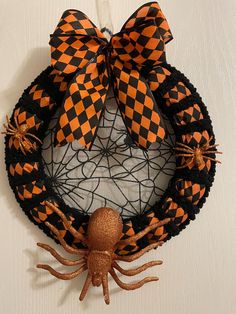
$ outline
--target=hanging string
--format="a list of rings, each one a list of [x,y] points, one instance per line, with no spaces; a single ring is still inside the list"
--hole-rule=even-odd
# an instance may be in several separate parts
[[[101,31],[105,33],[109,40],[112,35],[114,31],[113,26],[111,15],[111,13],[110,4],[108,0],[96,0],[96,2],[98,17]]]

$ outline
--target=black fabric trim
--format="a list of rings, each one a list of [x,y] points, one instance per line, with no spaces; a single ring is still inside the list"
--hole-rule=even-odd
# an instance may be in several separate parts
[[[205,171],[200,171],[192,169],[193,170],[185,169],[177,169],[175,174],[175,178],[179,179],[183,179],[195,183],[203,185],[210,185],[212,181],[212,176],[210,175]]]
[[[144,228],[148,226],[148,217],[147,219],[146,215],[137,215],[133,217],[132,218],[132,224],[134,231],[136,234],[143,230]],[[137,241],[137,245],[144,248],[145,247],[150,244],[146,236],[143,237]]]
[[[28,112],[32,114],[37,116],[40,120],[44,121],[49,119],[50,115],[48,115],[47,109],[45,110],[44,108],[44,110],[33,100],[31,98],[28,94],[23,94],[23,95],[19,102],[19,106],[24,109]]]
[[[164,82],[160,84],[160,85],[157,90],[156,89],[155,95],[157,99],[162,99],[164,95],[177,85],[178,82],[181,81],[181,78],[178,71],[173,71],[170,76],[168,76]]]
[[[55,86],[51,80],[48,75],[48,73],[44,73],[39,77],[39,81],[38,79],[40,85],[52,99],[54,99],[56,103],[61,103],[63,99],[64,95],[64,93],[60,92]],[[52,70],[51,66],[50,68],[50,72]]]
[[[165,108],[165,112],[170,114],[174,115],[182,111],[187,109],[195,104],[195,103],[199,105],[201,109],[202,100],[197,92],[194,92],[194,93],[188,96],[183,99],[178,103],[172,106],[168,107]]]
[[[201,120],[192,122],[185,125],[180,126],[174,125],[173,128],[178,135],[182,135],[195,132],[202,132],[206,130],[208,131],[209,129],[211,132],[212,127],[208,119],[203,119]]]
[[[28,156],[23,155],[17,151],[15,150],[11,150],[7,148],[6,147],[5,154],[5,160],[6,164],[8,164],[20,162],[37,162],[41,161],[40,154],[37,152],[31,152],[33,153],[26,155]]]
[[[37,171],[35,171],[32,173],[26,174],[22,176],[15,176],[9,177],[9,181],[11,186],[15,186],[24,185],[32,182],[33,181],[45,180],[45,176],[44,174]]]

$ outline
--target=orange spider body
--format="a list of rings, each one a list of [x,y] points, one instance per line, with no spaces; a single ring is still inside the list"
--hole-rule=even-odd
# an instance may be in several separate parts
[[[3,125],[6,131],[0,133],[4,134],[9,135],[12,137],[13,141],[16,141],[16,147],[19,147],[23,154],[26,154],[26,152],[32,152],[32,150],[36,150],[36,142],[38,142],[42,145],[42,141],[37,137],[33,134],[29,133],[30,126],[27,123],[23,124],[19,125],[19,124],[16,117],[14,117],[15,127],[12,123],[11,124],[8,116],[6,116],[7,124],[8,125],[4,124]],[[32,142],[29,138],[36,141],[32,143]]]
[[[111,268],[115,246],[120,239],[122,234],[122,222],[119,213],[109,208],[100,208],[94,212],[90,219],[88,227],[88,245],[89,253],[87,259],[87,266],[90,274],[92,278],[92,282],[93,286],[100,286],[105,275],[106,276]]]
[[[78,259],[73,261],[62,257],[53,248],[46,244],[38,243],[39,246],[49,252],[62,264],[68,266],[80,265],[80,268],[72,272],[64,274],[58,272],[48,265],[38,263],[37,267],[47,270],[54,276],[60,279],[67,280],[73,279],[88,269],[88,273],[80,295],[81,302],[87,293],[90,285],[97,286],[102,285],[105,303],[109,305],[108,273],[110,274],[117,284],[122,288],[126,290],[133,290],[139,288],[145,283],[158,280],[158,277],[147,277],[142,280],[135,283],[129,284],[122,282],[116,274],[115,269],[127,276],[132,276],[140,273],[150,267],[161,264],[161,261],[152,261],[134,269],[126,270],[122,268],[117,264],[116,260],[130,262],[135,260],[151,249],[160,246],[162,242],[153,243],[140,251],[130,256],[118,256],[114,251],[121,245],[127,245],[138,240],[151,231],[168,223],[171,219],[167,218],[152,225],[147,227],[137,234],[127,239],[121,240],[123,226],[120,214],[115,210],[108,208],[99,208],[92,214],[89,221],[87,235],[83,235],[74,228],[60,209],[56,206],[48,202],[45,203],[61,218],[66,228],[74,237],[78,241],[80,241],[88,248],[84,249],[80,249],[70,246],[66,242],[61,236],[59,230],[48,222],[46,224],[50,230],[54,233],[65,250],[70,253],[78,255],[83,255]]]
[[[201,166],[204,162],[204,158],[202,152],[202,151],[198,146],[196,149],[195,147],[194,158],[194,162],[197,166]]]

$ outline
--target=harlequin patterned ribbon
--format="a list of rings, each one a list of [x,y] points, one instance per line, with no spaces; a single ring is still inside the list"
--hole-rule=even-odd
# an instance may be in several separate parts
[[[165,132],[158,106],[155,101],[147,83],[142,74],[165,62],[165,44],[173,38],[167,22],[159,6],[155,1],[141,6],[125,23],[120,32],[112,36],[109,42],[98,28],[82,12],[75,10],[66,10],[50,40],[52,65],[59,75],[69,75],[71,80],[68,86],[60,113],[56,129],[55,146],[61,146],[76,140],[82,145],[90,149],[94,140],[101,116],[103,112],[109,86],[113,86],[117,102],[125,124],[130,135],[138,146],[143,149],[147,149],[152,143],[162,140],[165,136]]]

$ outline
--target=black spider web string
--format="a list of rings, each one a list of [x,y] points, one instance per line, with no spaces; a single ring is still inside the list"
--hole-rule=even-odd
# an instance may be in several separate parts
[[[78,143],[74,142],[60,148],[54,148],[53,142],[57,115],[53,118],[47,131],[43,147],[43,161],[45,165],[45,170],[52,183],[52,185],[58,195],[69,205],[76,208],[81,212],[90,214],[98,207],[106,206],[111,207],[120,211],[123,218],[125,218],[142,213],[151,207],[163,194],[175,170],[175,155],[173,149],[175,142],[174,132],[168,122],[167,118],[163,117],[166,123],[166,130],[168,135],[165,140],[152,146],[148,151],[143,151],[134,145],[127,131],[111,91],[110,91],[102,119],[91,152],[80,147]]]

